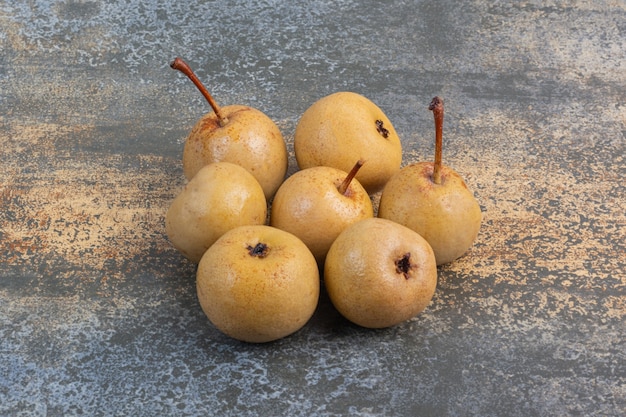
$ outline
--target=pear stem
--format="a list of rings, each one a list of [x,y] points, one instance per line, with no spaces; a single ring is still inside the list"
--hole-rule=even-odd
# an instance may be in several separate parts
[[[177,57],[170,63],[170,67],[181,72],[187,76],[194,84],[203,95],[215,113],[218,119],[220,126],[224,126],[229,121],[222,113],[220,108],[209,92],[206,88],[200,81],[195,74],[191,68],[184,60],[179,57]]]
[[[338,190],[340,194],[345,195],[346,192],[351,182],[354,178],[359,170],[361,168],[365,161],[359,159],[356,163],[339,186]]]
[[[435,156],[433,172],[433,182],[436,184],[441,184],[442,149],[443,135],[444,107],[442,98],[436,96],[432,100],[429,106],[429,110],[433,111],[435,126]]]

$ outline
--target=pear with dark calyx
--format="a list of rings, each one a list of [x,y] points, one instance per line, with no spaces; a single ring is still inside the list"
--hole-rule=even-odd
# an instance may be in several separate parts
[[[271,198],[285,177],[288,165],[288,156],[285,142],[280,130],[272,120],[260,110],[245,105],[232,105],[220,107],[191,69],[182,59],[177,57],[171,62],[170,66],[186,75],[196,86],[207,100],[213,111],[203,116],[194,126],[185,143],[183,154],[183,172],[189,180],[206,164],[223,161],[234,163],[243,167],[255,177],[262,187],[267,200]]]
[[[373,209],[369,194],[354,177],[364,164],[360,159],[348,173],[335,168],[324,166],[313,167],[298,171],[291,176],[281,185],[274,198],[270,214],[270,225],[289,232],[300,238],[312,252],[318,262],[322,265],[328,249],[335,239],[346,227],[364,218],[373,217]]]
[[[273,341],[287,336],[300,330],[313,315],[318,303],[320,288],[319,270],[316,261],[304,243],[290,233],[265,225],[240,226],[222,235],[204,254],[198,266],[197,275],[197,294],[202,310],[217,329],[235,339],[251,343],[261,343]]]
[[[343,231],[332,244],[328,252],[324,267],[324,282],[331,302],[343,316],[354,323],[367,328],[381,328],[393,326],[410,319],[423,311],[430,303],[436,290],[437,280],[437,271],[434,254],[426,240],[409,228],[386,219],[370,218],[354,223]]]
[[[434,113],[436,137],[435,162],[421,162],[404,167],[388,181],[382,193],[379,205],[378,216],[397,222],[419,233],[432,247],[438,265],[446,264],[462,256],[471,247],[479,232],[482,216],[480,206],[460,175],[449,167],[442,164],[443,108],[443,99],[435,97],[428,108]]]
[[[297,125],[294,137],[294,151],[299,168],[304,169],[316,166],[328,166],[349,172],[355,161],[361,159],[368,162],[359,172],[356,178],[369,194],[373,194],[381,190],[390,177],[400,169],[402,158],[402,149],[400,140],[390,120],[378,106],[366,97],[353,92],[338,92],[319,99],[304,112]]]

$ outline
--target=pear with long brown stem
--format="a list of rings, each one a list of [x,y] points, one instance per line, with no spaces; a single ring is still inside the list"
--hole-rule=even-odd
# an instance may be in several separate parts
[[[255,177],[261,185],[267,200],[272,197],[284,179],[287,171],[288,159],[286,145],[280,130],[270,118],[259,110],[243,105],[232,105],[220,107],[189,66],[178,56],[171,62],[170,67],[186,75],[194,84],[206,99],[212,110],[201,118],[193,128],[186,141],[183,152],[183,170],[186,177],[191,180],[201,168],[208,164],[221,161],[234,163],[243,167]]]
[[[430,102],[429,110],[433,111],[435,126],[435,162],[420,162],[402,168],[386,185],[382,193],[377,216],[397,222],[417,232],[428,241],[434,252],[437,265],[446,264],[462,256],[471,247],[479,232],[482,216],[480,206],[460,175],[452,169],[442,163],[442,152],[444,109],[442,98],[436,97]]]

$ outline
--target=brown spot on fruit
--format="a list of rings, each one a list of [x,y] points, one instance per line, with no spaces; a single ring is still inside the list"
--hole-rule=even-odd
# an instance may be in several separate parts
[[[203,118],[202,119],[201,126],[200,130],[204,131],[205,130],[213,131],[220,127],[220,125],[217,119],[212,117],[205,117]],[[194,137],[198,137],[196,134]]]
[[[260,242],[255,245],[256,246],[248,245],[247,249],[250,256],[261,258],[261,259],[267,256],[269,252],[269,249],[267,245],[263,243]]]
[[[403,274],[403,275],[405,279],[409,279],[409,271],[411,270],[411,266],[410,257],[411,256],[410,252],[406,252],[402,257],[395,261],[396,271],[399,274]]]
[[[384,138],[388,138],[389,134],[389,130],[384,127],[384,124],[382,120],[376,120],[376,122],[375,122],[378,133],[380,133]]]

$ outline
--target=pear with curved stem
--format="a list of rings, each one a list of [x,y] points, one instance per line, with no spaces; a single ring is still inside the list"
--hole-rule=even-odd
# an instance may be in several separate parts
[[[269,117],[259,110],[243,105],[232,105],[220,107],[186,62],[178,57],[171,62],[170,67],[186,75],[194,84],[206,99],[212,110],[201,118],[193,128],[186,141],[183,152],[183,170],[187,178],[191,179],[204,166],[210,163],[223,161],[234,163],[243,167],[254,176],[261,185],[267,200],[272,197],[284,179],[287,171],[288,159],[286,144],[278,127]]]
[[[373,217],[373,208],[369,195],[355,177],[365,162],[360,159],[348,173],[335,168],[323,166],[307,168],[296,172],[281,185],[274,198],[270,214],[270,225],[289,232],[299,237],[311,251],[319,263],[323,264],[328,249],[338,235],[348,226],[365,218]]]
[[[422,162],[406,166],[390,179],[383,190],[379,204],[378,217],[389,219],[412,229],[425,238],[433,249],[438,265],[449,263],[463,255],[471,247],[479,232],[482,216],[480,206],[460,175],[452,169],[442,163],[442,151],[444,110],[442,98],[434,97],[428,109],[433,111],[435,126],[435,162]]]

